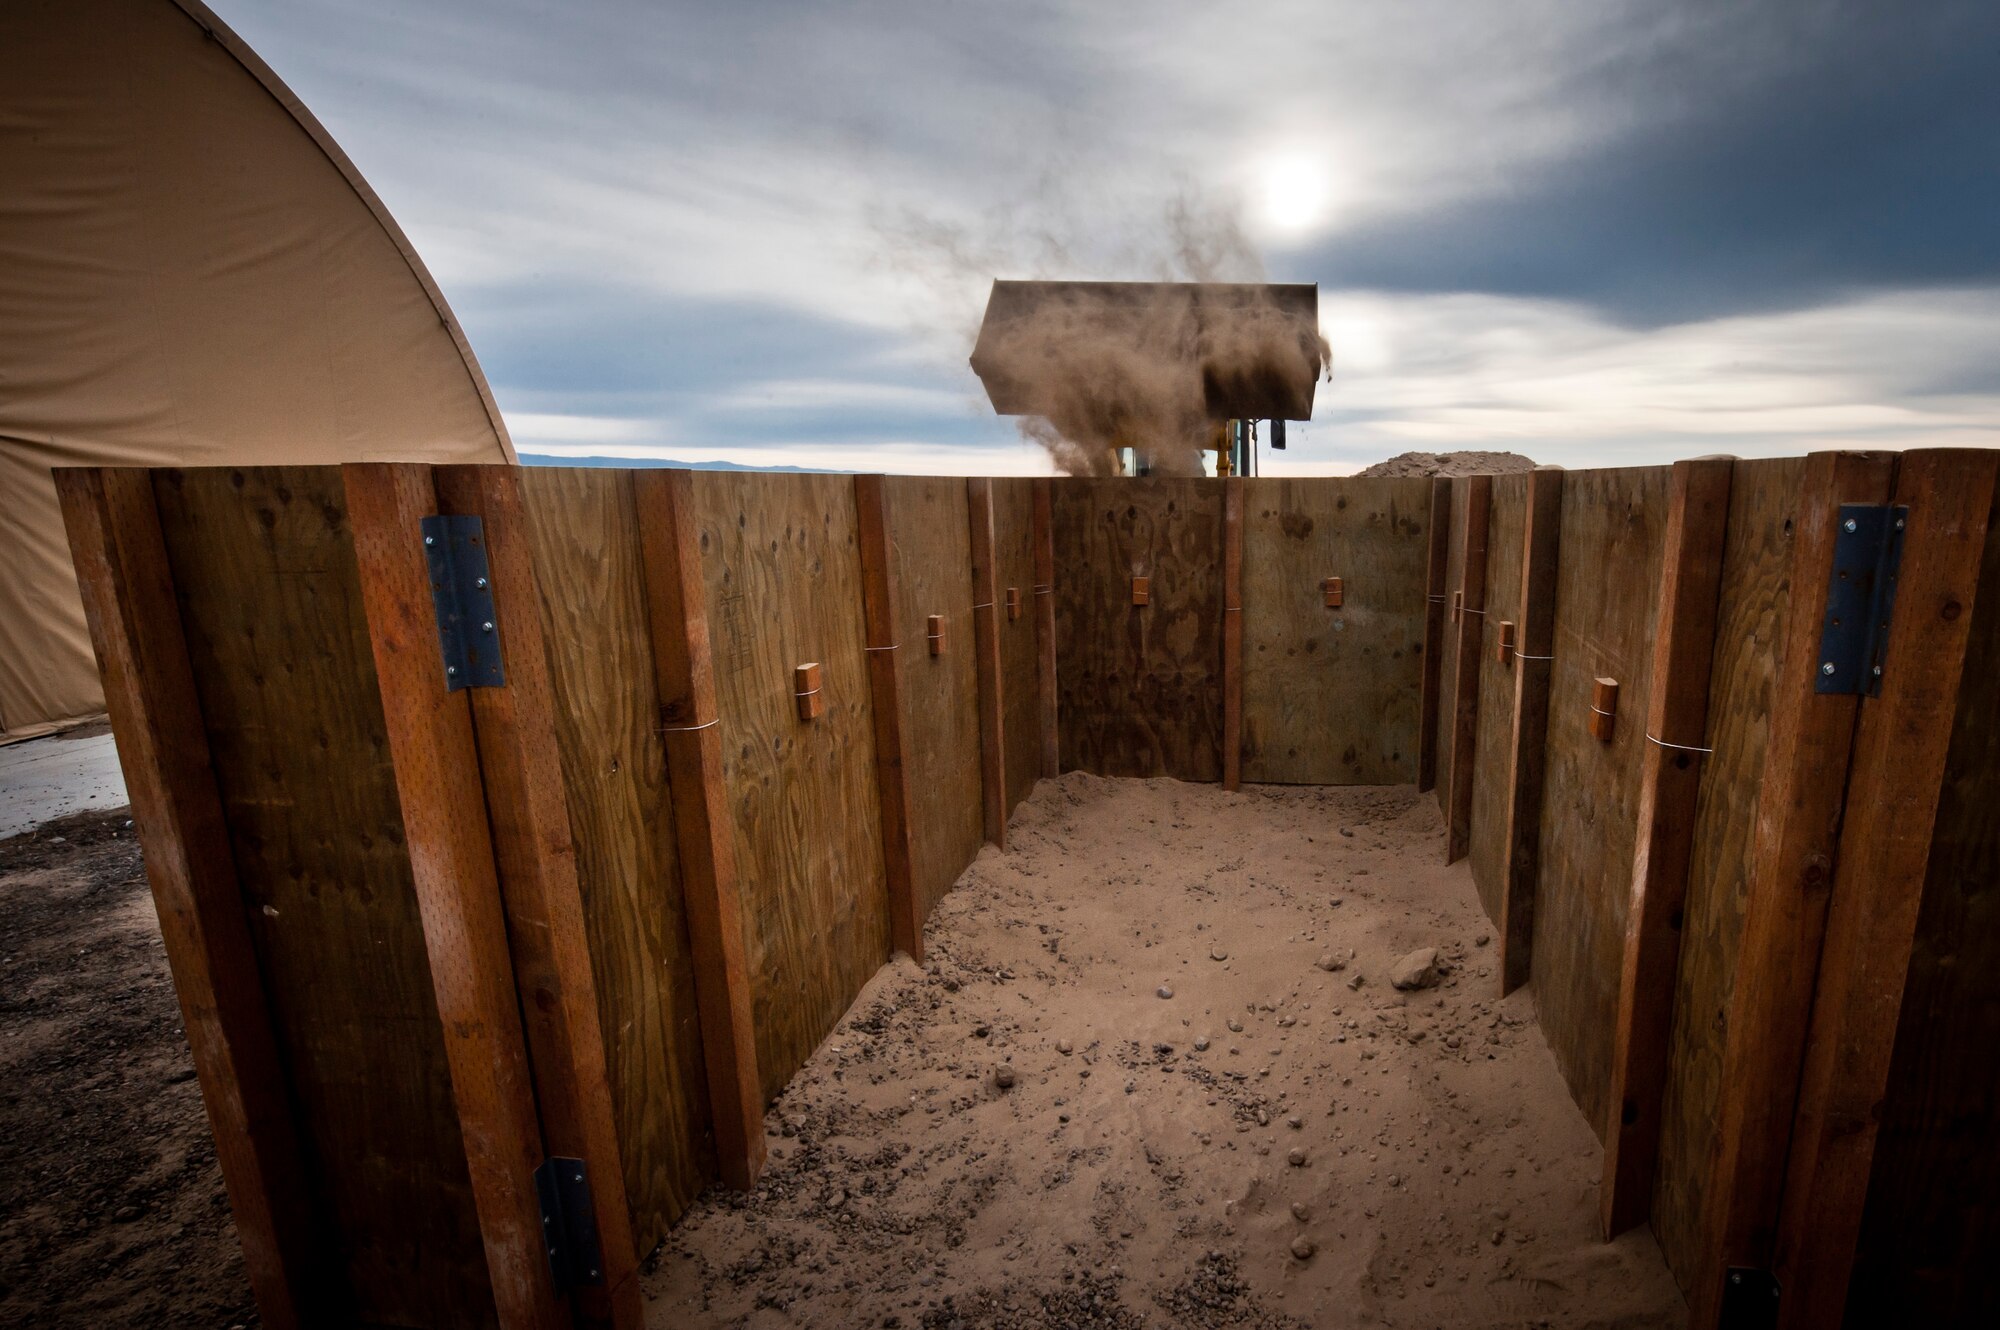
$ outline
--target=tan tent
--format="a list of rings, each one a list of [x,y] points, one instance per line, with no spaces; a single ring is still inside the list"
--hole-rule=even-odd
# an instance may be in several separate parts
[[[76,464],[180,465],[314,463],[361,459],[514,460],[505,426],[458,324],[407,240],[339,148],[278,78],[197,0],[5,0],[0,5],[0,735],[19,739],[103,709],[50,468]]]

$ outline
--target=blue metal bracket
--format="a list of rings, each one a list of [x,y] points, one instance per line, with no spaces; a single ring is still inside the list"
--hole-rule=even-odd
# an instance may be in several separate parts
[[[478,516],[428,516],[420,522],[448,692],[470,687],[498,687],[505,683],[482,521]]]
[[[1833,561],[1819,651],[1814,667],[1816,693],[1878,696],[1908,514],[1907,506],[1844,504],[1839,508]]]

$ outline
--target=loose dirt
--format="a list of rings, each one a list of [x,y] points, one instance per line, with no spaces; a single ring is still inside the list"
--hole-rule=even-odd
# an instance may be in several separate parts
[[[74,815],[0,842],[0,1166],[0,1324],[17,1326],[230,1327],[257,1323],[128,810]]]
[[[1359,477],[1459,476],[1481,474],[1502,474],[1532,470],[1536,465],[1533,460],[1522,455],[1503,451],[1459,451],[1448,453],[1407,452],[1371,465],[1357,472]]]
[[[708,1193],[656,1253],[647,1282],[650,1325],[780,1327],[1674,1327],[1684,1305],[1646,1230],[1603,1244],[1595,1235],[1600,1152],[1535,1026],[1530,993],[1496,999],[1495,953],[1465,865],[1442,866],[1436,803],[1410,789],[1253,789],[1239,794],[1169,781],[1109,781],[1074,773],[1042,784],[1015,816],[1007,855],[987,848],[930,919],[924,967],[900,959],[879,974],[770,1112],[770,1167],[752,1194]],[[1398,962],[1419,988],[1391,987]]]

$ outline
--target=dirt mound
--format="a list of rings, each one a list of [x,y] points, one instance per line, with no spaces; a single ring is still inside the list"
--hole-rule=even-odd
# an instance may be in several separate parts
[[[1355,474],[1365,477],[1457,476],[1479,474],[1503,474],[1532,470],[1537,464],[1532,459],[1515,453],[1487,451],[1462,451],[1446,453],[1413,452],[1398,455],[1363,469]]]

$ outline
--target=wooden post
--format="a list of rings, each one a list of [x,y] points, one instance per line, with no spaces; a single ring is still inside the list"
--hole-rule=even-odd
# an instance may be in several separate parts
[[[1712,662],[1734,462],[1727,458],[1702,458],[1674,463],[1653,649],[1635,845],[1614,1044],[1600,1203],[1601,1230],[1607,1239],[1646,1219],[1650,1208],[1659,1141],[1661,1100],[1666,1081],[1682,921],[1707,725]]]
[[[578,874],[559,754],[537,579],[524,518],[518,467],[446,465],[433,473],[442,512],[482,518],[506,686],[468,690],[522,1017],[545,1141],[550,1155],[582,1159],[587,1164],[600,1248],[600,1283],[579,1285],[574,1292],[575,1319],[582,1325],[638,1330],[643,1318],[643,1303]]]
[[[1222,663],[1223,707],[1222,728],[1223,788],[1233,791],[1240,789],[1242,746],[1242,647],[1243,631],[1241,601],[1244,481],[1236,476],[1224,480],[1224,517]]]
[[[1499,924],[1501,994],[1509,994],[1528,980],[1531,970],[1535,897],[1537,887],[1549,692],[1552,664],[1564,472],[1558,467],[1539,467],[1530,473],[1524,523],[1519,639],[1514,656],[1515,688],[1505,823],[1505,858]]]
[[[882,812],[881,823],[892,945],[920,964],[923,960],[922,925],[912,877],[913,850],[909,795],[901,728],[895,617],[896,586],[890,538],[891,518],[882,475],[856,475],[854,479],[857,510],[865,621],[876,747],[876,772]],[[930,653],[939,654],[942,637],[942,623],[936,625]]]
[[[1458,535],[1462,542],[1462,582],[1453,696],[1453,743],[1451,768],[1448,774],[1447,864],[1463,857],[1469,851],[1471,812],[1477,740],[1478,682],[1483,655],[1484,597],[1491,476],[1469,476],[1466,529]]]
[[[467,1166],[499,1320],[502,1327],[556,1327],[569,1323],[566,1306],[558,1297],[544,1239],[534,1173],[545,1157],[497,878],[468,697],[447,691],[419,523],[438,509],[430,469],[422,465],[366,463],[342,466],[361,587],[404,828]]]
[[[1054,580],[1055,576],[1052,510],[1052,478],[1038,478],[1033,487],[1033,534],[1035,557],[1034,605],[1038,654],[1038,695],[1041,725],[1041,773],[1045,778],[1060,775]]]
[[[1700,1223],[1702,1257],[1690,1292],[1691,1330],[1716,1330],[1728,1267],[1770,1269],[1787,1152],[1824,928],[1859,697],[1816,693],[1814,673],[1833,562],[1839,506],[1844,503],[1885,503],[1890,498],[1896,464],[1893,455],[1824,452],[1808,457],[1799,488],[1779,664],[1771,692],[1767,751],[1757,803],[1738,960],[1724,1028],[1715,1152]]]
[[[1443,642],[1446,629],[1445,608],[1449,553],[1451,503],[1449,478],[1439,476],[1432,479],[1420,711],[1418,790],[1427,793],[1436,787]]]
[[[1000,642],[998,622],[994,511],[990,479],[975,476],[967,482],[974,604],[973,609],[981,731],[985,837],[1004,851],[1007,811]]]
[[[149,474],[138,468],[56,470],[55,479],[121,765],[186,1033],[253,1293],[263,1322],[284,1329],[329,1323],[328,1308],[337,1305],[312,1211],[312,1198],[228,836]]]
[[[1839,1325],[1843,1315],[1872,1164],[1880,1103],[1885,1093],[1960,687],[2000,454],[1990,450],[1925,450],[1904,454],[1892,502],[1910,508],[1879,696],[1862,700],[1852,762],[1780,1212],[1774,1271],[1782,1290],[1779,1330]]]
[[[732,828],[722,774],[720,722],[714,680],[697,522],[694,515],[692,473],[674,468],[633,472],[662,730],[682,878],[718,1167],[726,1184],[741,1191],[753,1186],[766,1160],[762,1096],[754,1029],[750,978],[744,952]]]

